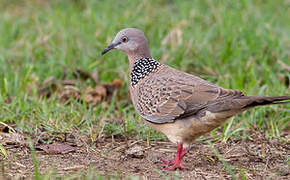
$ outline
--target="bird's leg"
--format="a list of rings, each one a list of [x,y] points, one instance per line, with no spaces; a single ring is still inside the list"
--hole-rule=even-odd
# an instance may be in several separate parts
[[[173,165],[175,161],[175,159],[170,161],[171,160],[167,160],[166,158],[161,157],[161,161],[162,161],[161,165]],[[180,158],[181,160],[183,158],[186,153],[187,155],[187,153],[189,150],[189,148],[183,148],[181,153]]]
[[[173,166],[169,166],[165,168],[163,169],[165,170],[174,170],[178,168],[181,169],[188,169],[181,163],[182,159],[187,152],[188,152],[189,148],[183,148],[183,143],[178,143],[177,148],[177,154],[175,159],[171,161],[169,161],[164,158],[163,158],[160,160],[164,163],[161,164],[167,165],[171,165]]]

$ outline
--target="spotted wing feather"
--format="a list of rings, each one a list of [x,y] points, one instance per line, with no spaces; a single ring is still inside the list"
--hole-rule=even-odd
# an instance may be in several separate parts
[[[208,107],[212,103],[237,96],[242,96],[242,92],[235,90],[227,90],[215,85],[195,76],[178,71],[167,66],[165,66],[157,75],[153,75],[149,78],[141,82],[137,91],[138,99],[137,97],[136,109],[143,118],[154,123],[164,123],[173,122],[177,119],[184,118],[196,114],[201,110]]]

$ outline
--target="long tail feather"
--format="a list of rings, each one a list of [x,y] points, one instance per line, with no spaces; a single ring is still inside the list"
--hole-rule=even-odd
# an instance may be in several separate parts
[[[257,106],[261,106],[275,104],[285,104],[290,103],[290,96],[276,96],[272,97],[256,96],[245,96],[241,98],[244,98],[248,100],[248,103],[245,104],[244,108],[251,108]]]

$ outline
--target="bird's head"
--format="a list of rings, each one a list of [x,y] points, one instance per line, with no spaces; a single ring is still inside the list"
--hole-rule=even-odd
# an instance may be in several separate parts
[[[146,38],[144,34],[141,30],[134,28],[126,28],[117,33],[117,34],[111,44],[106,48],[102,51],[102,55],[113,49],[117,49],[122,51],[128,55],[129,56],[137,56],[135,57],[150,56],[151,58],[149,51],[147,42]]]

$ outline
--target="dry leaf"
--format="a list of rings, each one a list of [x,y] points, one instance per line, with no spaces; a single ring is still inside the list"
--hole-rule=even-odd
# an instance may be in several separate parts
[[[94,89],[91,87],[87,87],[84,92],[84,100],[89,104],[96,105],[96,104],[101,102],[103,97],[104,99],[106,96],[106,90],[103,86],[99,85]]]
[[[92,95],[90,94],[88,94],[84,96],[84,100],[88,103],[90,103],[94,101],[94,99]]]
[[[0,143],[4,145],[21,145],[26,146],[27,144],[23,135],[15,132],[11,133],[0,133]]]
[[[118,89],[120,89],[121,88],[123,83],[122,82],[120,79],[114,79],[112,83],[112,85],[116,87]]]
[[[61,93],[60,92],[59,97],[61,102],[65,102],[70,99],[72,98],[75,99],[79,99],[80,97],[80,91],[77,87],[69,85],[68,85],[66,86],[65,86]]]
[[[82,100],[88,104],[94,106],[104,100],[110,102],[115,91],[117,91],[117,100],[119,97],[120,89],[122,86],[122,81],[116,78],[112,83],[98,84],[98,72],[96,71],[91,74],[84,71],[78,68],[73,75],[78,78],[85,80],[89,78],[93,80],[97,84],[95,88],[89,87],[83,88],[85,89],[80,89],[76,87],[78,80],[67,80],[65,79],[57,81],[54,77],[50,77],[43,81],[40,86],[39,95],[41,96],[45,96],[49,98],[52,94],[52,93],[56,93],[58,98],[59,98],[60,102],[66,102],[70,99]],[[83,97],[83,99],[80,98]]]
[[[98,96],[105,97],[107,96],[107,92],[106,88],[102,85],[97,85],[94,90],[93,93],[94,96]]]
[[[69,145],[63,144],[50,144],[46,145],[42,145],[35,147],[38,149],[40,149],[44,151],[48,154],[65,154],[67,153],[76,151],[76,147],[73,147]]]

